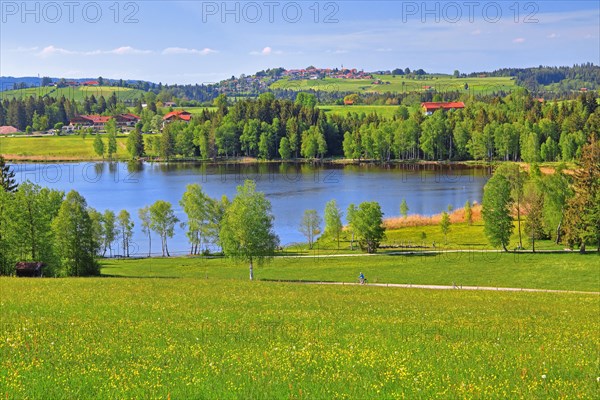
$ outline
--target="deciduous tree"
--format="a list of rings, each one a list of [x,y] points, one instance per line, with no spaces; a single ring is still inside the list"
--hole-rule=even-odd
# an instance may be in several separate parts
[[[326,235],[336,238],[338,247],[339,250],[340,244],[340,236],[343,226],[342,222],[342,218],[343,214],[340,208],[339,208],[335,199],[334,199],[326,203],[324,214],[325,229],[324,230]]]
[[[63,273],[68,276],[79,276],[98,275],[100,271],[99,265],[96,260],[97,245],[94,240],[91,220],[87,210],[87,205],[85,200],[80,194],[75,191],[71,191],[67,195],[60,207],[57,217],[53,220],[52,227],[57,251],[62,260],[63,266]]]
[[[510,213],[511,197],[511,190],[509,181],[503,174],[495,173],[485,185],[484,190],[482,209],[482,214],[484,221],[484,231],[490,242],[493,246],[501,246],[506,252],[509,243],[511,234],[514,227]]]
[[[249,272],[250,280],[254,280],[254,271],[253,267],[255,262],[260,265],[271,258],[279,243],[279,239],[273,231],[273,222],[274,218],[271,212],[271,205],[262,192],[256,192],[256,184],[248,179],[243,186],[238,186],[236,196],[226,210],[221,224],[220,235],[220,242],[226,256],[241,260],[249,263]]]
[[[321,225],[322,221],[316,210],[312,209],[313,210],[305,210],[305,211],[300,224],[300,232],[308,239],[309,249],[313,249],[313,244],[316,236],[321,233]]]
[[[377,202],[362,202],[352,214],[350,223],[353,230],[356,234],[361,249],[370,253],[376,252],[380,242],[385,236],[385,228],[383,225],[383,213],[380,206]]]
[[[123,209],[119,213],[117,218],[118,224],[118,231],[120,235],[124,257],[129,257],[129,251],[131,244],[131,240],[133,233],[134,222],[131,219],[131,217],[128,211]]]
[[[179,221],[173,211],[171,203],[161,200],[159,200],[152,204],[149,209],[150,223],[150,228],[160,236],[162,248],[162,256],[170,257],[168,249],[168,238],[173,237],[175,224]]]

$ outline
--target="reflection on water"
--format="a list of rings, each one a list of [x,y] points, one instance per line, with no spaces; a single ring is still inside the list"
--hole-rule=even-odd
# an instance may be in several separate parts
[[[248,178],[256,181],[258,190],[263,191],[272,203],[276,230],[282,243],[302,242],[305,238],[297,231],[304,209],[316,209],[321,215],[327,201],[335,199],[344,211],[350,203],[366,201],[379,201],[386,216],[398,216],[400,201],[405,197],[411,213],[430,215],[446,210],[448,205],[459,209],[467,200],[480,202],[484,185],[491,173],[488,169],[451,165],[422,164],[364,165],[320,165],[285,163],[239,164],[106,162],[62,164],[14,164],[17,181],[29,180],[38,184],[66,191],[74,189],[84,195],[90,206],[102,211],[109,208],[114,210],[127,209],[136,220],[134,241],[143,255],[147,250],[147,241],[140,231],[137,210],[160,199],[171,202],[179,219],[186,220],[178,202],[189,183],[199,183],[208,195],[217,199],[226,194],[230,199],[235,195],[236,187]],[[179,230],[168,246],[176,252],[186,253],[188,247],[184,232]]]

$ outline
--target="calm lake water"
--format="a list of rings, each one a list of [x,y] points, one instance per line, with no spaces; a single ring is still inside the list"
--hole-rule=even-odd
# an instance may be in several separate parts
[[[199,183],[210,197],[219,198],[224,194],[231,198],[235,195],[236,187],[246,179],[256,180],[257,187],[270,200],[275,218],[275,229],[283,245],[306,241],[297,229],[305,209],[316,209],[322,217],[326,202],[334,198],[344,212],[350,203],[357,204],[364,201],[378,201],[386,217],[398,216],[402,198],[406,199],[410,214],[433,215],[445,210],[449,204],[459,209],[467,200],[481,202],[484,186],[490,174],[487,169],[459,166],[443,167],[431,165],[423,166],[373,166],[315,166],[304,164],[260,164],[244,165],[170,164],[146,163],[142,164],[95,162],[91,163],[45,164],[13,164],[18,182],[28,180],[41,185],[65,191],[75,189],[85,197],[89,205],[100,211],[111,209],[116,212],[127,208],[136,223],[134,236],[135,248],[132,253],[147,254],[147,238],[142,234],[136,210],[160,199],[171,202],[180,221],[187,219],[178,203],[188,184]],[[185,254],[189,249],[184,229],[178,227],[176,234],[168,243],[173,254]],[[159,238],[153,237],[153,253],[160,250]]]

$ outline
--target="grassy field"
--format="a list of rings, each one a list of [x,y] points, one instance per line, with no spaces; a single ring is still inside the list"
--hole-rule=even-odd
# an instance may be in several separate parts
[[[229,280],[104,278],[86,279],[28,279],[0,278],[0,310],[2,317],[0,332],[0,394],[7,399],[37,398],[56,399],[82,398],[159,399],[205,398],[223,399],[324,398],[594,398],[598,391],[599,304],[597,295],[573,294],[446,291],[351,286],[342,287],[233,281]]]
[[[214,111],[218,108],[214,107],[173,107],[173,110],[184,110],[191,113],[193,116],[201,114],[205,109],[210,111]],[[170,109],[171,108],[163,107],[160,109],[163,115],[168,113]],[[129,107],[129,111],[133,112],[134,108],[135,107]]]
[[[0,137],[0,154],[4,154],[6,159],[11,160],[60,160],[64,161],[85,160],[94,160],[98,158],[93,149],[94,136],[88,135],[84,138],[77,135],[70,135],[68,136],[21,137]],[[126,135],[119,135],[117,138],[117,153],[116,158],[121,159],[128,159],[126,147]],[[107,139],[104,135],[105,147]]]
[[[320,80],[297,80],[291,81],[286,78],[273,83],[270,87],[272,89],[307,90],[311,89],[332,92],[347,92],[364,93],[373,92],[377,93],[394,92],[400,93],[419,92],[434,90],[438,92],[459,91],[471,94],[489,94],[500,91],[510,91],[517,87],[513,79],[508,77],[462,78],[457,78],[447,75],[428,75],[420,79],[408,78],[403,76],[375,75],[373,79],[368,80],[362,79],[349,79],[327,78]],[[377,79],[381,80],[385,84],[372,84]],[[469,86],[465,91],[465,84]]]
[[[82,101],[87,96],[93,95],[97,98],[103,96],[106,98],[110,97],[114,92],[120,101],[127,101],[134,100],[143,96],[145,92],[136,89],[108,86],[81,86],[77,87],[67,87],[63,88],[47,87],[41,87],[4,91],[0,92],[0,99],[23,98],[27,98],[31,96],[38,97],[42,97],[46,96],[54,98],[59,98],[63,96],[68,99],[78,101]]]
[[[327,113],[342,115],[347,115],[350,113],[355,113],[360,114],[364,113],[367,115],[375,113],[385,118],[391,119],[394,115],[394,113],[398,110],[399,106],[370,105],[355,105],[349,106],[329,105],[324,106],[319,106],[317,107]]]
[[[295,280],[341,282],[356,282],[359,272],[363,272],[371,283],[388,283],[477,286],[592,291],[600,291],[600,268],[597,254],[580,255],[576,254],[488,253],[474,251],[435,253],[415,255],[383,254],[372,256],[330,256],[333,252],[316,250],[296,256],[292,253],[284,257],[275,257],[271,262],[255,269],[256,278],[260,280]],[[248,279],[248,266],[244,263],[236,263],[227,259],[219,258],[183,257],[121,260],[103,260],[102,274],[117,277],[192,278],[244,281]]]

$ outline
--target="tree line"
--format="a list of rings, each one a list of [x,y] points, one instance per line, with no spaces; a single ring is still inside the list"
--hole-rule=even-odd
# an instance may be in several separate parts
[[[582,148],[582,155],[576,170],[571,174],[566,172],[564,166],[559,166],[553,174],[543,175],[534,163],[528,173],[515,164],[502,164],[494,173],[485,186],[482,207],[485,232],[491,244],[500,247],[507,251],[514,228],[515,218],[518,237],[517,249],[524,249],[524,243],[529,242],[530,248],[535,252],[535,241],[541,239],[552,239],[557,243],[563,243],[567,246],[585,251],[586,245],[595,245],[600,253],[600,144],[595,136]]]
[[[39,186],[27,181],[19,185],[15,183],[14,174],[0,157],[1,184],[0,197],[0,275],[12,275],[16,261],[43,261],[46,265],[45,276],[87,276],[100,274],[98,258],[118,254],[129,258],[135,224],[128,210],[122,210],[116,214],[111,210],[100,211],[88,206],[84,197],[74,190],[68,193]],[[217,245],[226,256],[249,263],[250,279],[253,279],[253,267],[271,258],[279,247],[279,238],[274,232],[271,205],[262,192],[257,191],[254,181],[246,180],[244,185],[238,186],[236,195],[231,201],[225,196],[217,200],[206,195],[199,184],[189,184],[179,203],[188,218],[181,222],[175,214],[171,203],[160,200],[138,210],[141,231],[148,237],[148,258],[152,253],[152,232],[159,236],[162,257],[169,257],[168,240],[173,237],[177,226],[186,230],[191,255],[207,253],[209,245]],[[384,234],[381,208],[376,202],[365,202],[356,207],[351,205],[348,210],[349,226],[363,251],[375,252]],[[343,214],[332,200],[325,209],[326,232],[338,240],[343,226],[341,220]],[[315,211],[308,211],[314,218],[311,223],[305,216],[300,229],[310,236],[310,247],[315,234],[320,233],[320,223]]]
[[[521,86],[535,93],[542,93],[546,92],[545,86],[551,86],[553,91],[563,95],[573,91],[579,91],[582,87],[591,90],[598,90],[600,79],[600,67],[590,62],[571,66],[559,66],[561,67],[542,66],[530,68],[504,68],[489,72],[484,73],[487,76],[497,77],[504,76],[512,76],[516,78],[517,85]],[[469,74],[468,77],[476,77],[482,74],[481,72]]]
[[[582,94],[575,101],[555,102],[540,102],[523,90],[489,102],[475,101],[468,103],[465,108],[451,111],[437,111],[426,117],[420,107],[399,106],[390,119],[374,112],[369,114],[350,112],[346,115],[327,113],[315,106],[316,100],[309,94],[298,95],[295,101],[275,99],[272,93],[263,94],[256,100],[242,100],[230,106],[222,95],[215,102],[217,109],[213,111],[206,110],[193,118],[190,123],[172,123],[166,126],[161,136],[153,139],[151,149],[165,159],[176,157],[211,159],[245,156],[268,160],[277,159],[320,159],[328,157],[342,157],[355,160],[373,160],[384,162],[395,160],[494,160],[536,162],[549,161],[571,161],[580,157],[582,150],[590,135],[600,132],[600,112],[597,96],[592,93]]]

